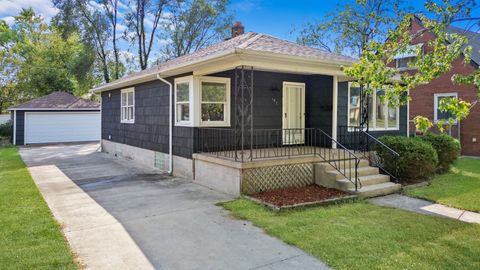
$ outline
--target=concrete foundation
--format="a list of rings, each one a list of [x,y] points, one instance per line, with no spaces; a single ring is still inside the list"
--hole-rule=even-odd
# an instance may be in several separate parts
[[[130,160],[139,165],[145,166],[149,168],[156,168],[162,171],[167,171],[169,168],[169,156],[167,153],[157,152],[152,150],[140,148],[107,140],[101,140],[102,151],[117,157]],[[173,175],[191,179],[193,176],[193,160],[177,156],[173,156]]]

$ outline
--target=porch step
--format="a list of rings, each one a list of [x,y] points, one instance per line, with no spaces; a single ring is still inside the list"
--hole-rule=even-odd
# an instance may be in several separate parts
[[[379,170],[377,167],[365,166],[363,167],[358,167],[357,172],[357,176],[359,177],[364,176],[377,175],[379,174]],[[335,176],[337,180],[344,179],[345,177],[342,173],[336,170],[332,167],[332,169],[327,171],[328,174],[332,174]],[[351,168],[351,169],[342,170],[342,171],[345,175],[353,178],[355,175],[355,168]]]
[[[390,180],[389,176],[381,174],[376,174],[372,175],[364,176],[359,177],[359,181],[363,187],[377,184],[390,182]],[[354,189],[355,187],[354,183],[350,182],[348,179],[344,178],[343,179],[337,180],[338,184],[342,187],[342,190],[347,190]]]
[[[335,170],[329,163],[323,162],[321,163],[316,163],[315,166],[321,169],[328,171],[335,171]],[[337,160],[338,167],[342,168],[351,168],[355,166],[355,161],[354,163],[352,159],[352,162],[344,162],[343,160],[339,160],[338,162]],[[364,167],[368,167],[369,165],[369,161],[365,159],[361,159],[359,163],[358,168]]]
[[[391,182],[384,182],[386,183],[382,183],[371,185],[363,185],[362,188],[358,189],[356,192],[354,188],[349,189],[350,192],[357,194],[362,198],[367,198],[374,197],[391,194],[397,192],[401,189],[401,185]]]

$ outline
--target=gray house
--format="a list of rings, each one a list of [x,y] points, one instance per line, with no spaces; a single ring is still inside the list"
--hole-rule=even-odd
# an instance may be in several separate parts
[[[101,94],[102,120],[102,147],[103,151],[189,178],[211,188],[236,195],[289,186],[299,186],[315,183],[372,196],[372,192],[387,193],[397,190],[400,185],[390,182],[395,177],[370,160],[364,145],[378,143],[376,136],[384,134],[407,135],[407,107],[393,108],[379,99],[382,89],[367,98],[342,72],[342,66],[350,66],[356,59],[304,46],[264,34],[244,33],[242,27],[232,30],[232,38],[185,56],[179,57],[153,67],[92,89],[94,93]],[[364,107],[370,112],[368,132],[359,127]]]

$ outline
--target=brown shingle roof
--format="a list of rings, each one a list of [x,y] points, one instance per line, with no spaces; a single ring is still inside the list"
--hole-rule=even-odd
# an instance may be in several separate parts
[[[171,69],[181,67],[198,61],[205,60],[209,57],[228,51],[233,51],[237,49],[241,49],[259,52],[301,57],[307,58],[313,60],[321,60],[329,62],[341,62],[347,64],[351,64],[356,63],[357,59],[323,50],[302,45],[263,34],[249,32],[230,39],[229,39],[199,50],[190,54],[175,58],[150,68],[129,75],[114,81],[107,84],[101,85],[92,90],[112,84],[118,84],[144,76],[164,72]]]
[[[63,109],[67,110],[72,109],[100,109],[100,104],[96,102],[78,97],[72,95],[66,92],[53,92],[51,94],[34,99],[28,102],[11,107],[8,109]]]

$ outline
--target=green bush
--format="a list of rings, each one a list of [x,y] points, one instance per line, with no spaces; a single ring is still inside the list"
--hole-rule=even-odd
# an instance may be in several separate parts
[[[398,166],[398,177],[402,180],[423,180],[433,175],[436,170],[438,162],[438,157],[436,152],[432,145],[418,138],[413,138],[401,136],[383,136],[378,139],[398,153],[399,157],[393,155],[383,147],[377,146],[376,150],[379,156],[383,159],[385,168],[392,173],[396,173],[396,166]]]
[[[0,124],[0,137],[11,138],[12,138],[12,133],[13,131],[12,126],[13,128],[12,121],[10,120],[3,124]]]
[[[441,173],[447,172],[451,164],[458,158],[460,151],[460,142],[457,140],[446,134],[439,134],[427,133],[419,138],[431,144],[437,153],[439,162],[438,164],[437,171]]]

